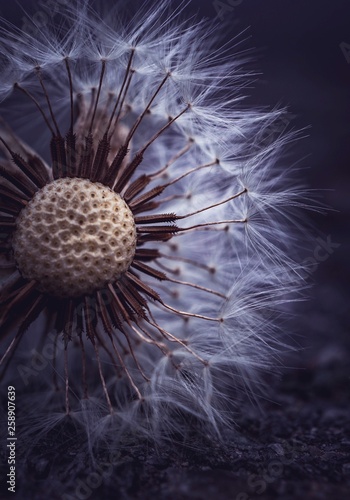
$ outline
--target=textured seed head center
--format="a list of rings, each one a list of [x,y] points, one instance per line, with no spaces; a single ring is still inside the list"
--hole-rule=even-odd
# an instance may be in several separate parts
[[[16,262],[19,270],[24,278],[37,281],[39,290],[58,297],[77,297],[91,293],[106,286],[108,282],[115,281],[129,268],[134,256],[136,244],[136,231],[134,219],[131,211],[121,196],[102,184],[79,178],[63,178],[52,182],[38,191],[17,218],[17,227],[14,233],[12,245]]]

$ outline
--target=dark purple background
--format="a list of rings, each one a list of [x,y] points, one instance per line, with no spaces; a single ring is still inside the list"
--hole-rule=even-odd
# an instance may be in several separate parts
[[[293,129],[306,129],[302,140],[295,144],[292,159],[301,163],[300,175],[310,188],[316,190],[316,197],[331,209],[327,215],[313,214],[315,233],[340,245],[317,269],[310,277],[310,283],[314,284],[309,302],[300,308],[297,330],[306,340],[301,343],[311,346],[306,355],[323,355],[328,345],[333,352],[347,347],[350,352],[349,328],[350,272],[348,258],[350,251],[349,229],[350,147],[350,49],[348,63],[340,47],[343,42],[350,44],[350,4],[348,0],[231,0],[213,1],[191,0],[186,10],[189,14],[198,13],[200,17],[215,18],[218,13],[215,5],[226,5],[227,9],[223,12],[224,22],[217,18],[223,40],[228,40],[248,28],[241,39],[249,37],[243,47],[254,49],[252,65],[261,75],[254,87],[247,89],[247,102],[252,105],[288,106],[293,119],[290,125]],[[3,16],[21,26],[23,14],[21,7],[33,14],[41,11],[40,2],[32,0],[21,1],[14,5],[1,0],[0,9]],[[98,5],[118,5],[117,1],[99,0]],[[129,0],[133,9],[144,2]],[[318,244],[315,238],[315,247],[310,249],[310,258]]]
[[[232,12],[228,11],[224,15],[232,21],[231,33],[223,33],[228,38],[249,26],[252,46],[256,48],[256,67],[264,73],[252,91],[249,100],[252,104],[274,105],[280,103],[287,106],[294,117],[291,126],[297,129],[309,127],[305,132],[306,137],[294,146],[293,158],[301,163],[300,175],[312,190],[320,190],[316,197],[331,209],[327,215],[312,214],[316,231],[324,237],[330,236],[332,242],[341,245],[324,261],[319,263],[317,270],[309,277],[313,285],[310,301],[300,308],[299,322],[297,328],[304,340],[302,344],[310,347],[305,354],[314,362],[341,357],[340,351],[344,349],[350,350],[350,268],[349,264],[350,248],[350,196],[350,50],[347,60],[340,47],[344,42],[350,45],[350,3],[346,0],[329,1],[325,0],[243,0],[231,3],[236,5]],[[215,12],[212,2],[193,0],[190,4],[199,6],[205,4],[200,11],[209,17]],[[314,248],[309,251],[312,258]],[[230,1],[222,2],[230,6]],[[315,239],[315,248],[319,245]]]

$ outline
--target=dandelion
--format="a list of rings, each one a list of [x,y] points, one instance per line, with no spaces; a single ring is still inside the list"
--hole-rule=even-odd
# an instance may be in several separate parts
[[[274,369],[284,345],[277,335],[276,312],[297,287],[297,265],[293,260],[294,235],[287,222],[297,202],[297,190],[292,188],[280,152],[290,137],[279,137],[270,144],[266,142],[266,130],[283,112],[244,110],[240,97],[246,81],[244,52],[232,56],[232,47],[217,48],[216,25],[181,19],[184,4],[175,8],[167,1],[144,7],[130,22],[118,16],[101,17],[83,0],[63,9],[58,27],[53,22],[30,35],[4,22],[0,35],[3,48],[1,94],[6,121],[1,121],[0,207],[1,243],[1,303],[2,375],[22,381],[34,402],[47,411],[46,427],[63,418],[72,418],[96,437],[112,427],[117,434],[126,430],[145,432],[152,436],[169,435],[186,427],[189,415],[218,434],[222,425],[231,425],[247,392],[255,396],[262,382],[261,371]],[[37,359],[46,361],[39,370]]]

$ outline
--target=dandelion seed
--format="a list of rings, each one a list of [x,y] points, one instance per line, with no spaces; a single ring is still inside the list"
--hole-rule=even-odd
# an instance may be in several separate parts
[[[5,24],[0,33],[3,49],[4,79],[0,91],[11,127],[1,121],[0,205],[2,286],[0,327],[4,348],[0,363],[4,377],[24,348],[44,349],[50,332],[55,332],[49,364],[52,376],[38,379],[30,357],[24,365],[25,383],[46,388],[43,403],[53,415],[52,422],[57,423],[56,413],[64,406],[64,414],[77,419],[89,432],[102,433],[111,424],[118,433],[126,428],[161,435],[178,430],[190,414],[218,433],[221,425],[231,423],[242,390],[260,385],[259,371],[272,366],[283,343],[275,335],[273,312],[297,286],[295,264],[282,244],[291,241],[282,208],[295,204],[296,191],[291,191],[276,163],[279,151],[289,137],[256,149],[260,134],[279,112],[244,111],[236,105],[238,92],[244,84],[243,56],[232,57],[226,48],[214,49],[216,38],[213,28],[202,22],[192,25],[179,20],[182,7],[171,10],[167,1],[143,10],[126,29],[120,20],[101,19],[84,0],[63,10],[61,27],[47,26],[34,37]],[[19,100],[24,127],[17,126],[10,107],[12,94]],[[101,415],[101,397],[106,403]]]

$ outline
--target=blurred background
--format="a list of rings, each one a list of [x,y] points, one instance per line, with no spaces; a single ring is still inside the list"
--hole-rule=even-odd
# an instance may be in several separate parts
[[[314,192],[314,196],[329,209],[327,214],[312,214],[315,238],[307,260],[311,265],[308,281],[313,285],[310,291],[310,301],[299,309],[297,329],[304,340],[299,339],[306,349],[302,357],[316,363],[345,358],[348,365],[350,349],[350,217],[350,163],[350,3],[346,0],[325,1],[277,0],[245,0],[214,2],[193,0],[190,4],[208,18],[215,15],[232,25],[221,34],[227,39],[248,28],[244,34],[251,36],[247,43],[255,48],[255,68],[262,73],[257,79],[253,89],[247,89],[247,101],[252,105],[287,106],[290,114],[286,124],[288,129],[305,129],[302,134],[303,139],[293,145],[292,158],[300,168],[299,175]]]

